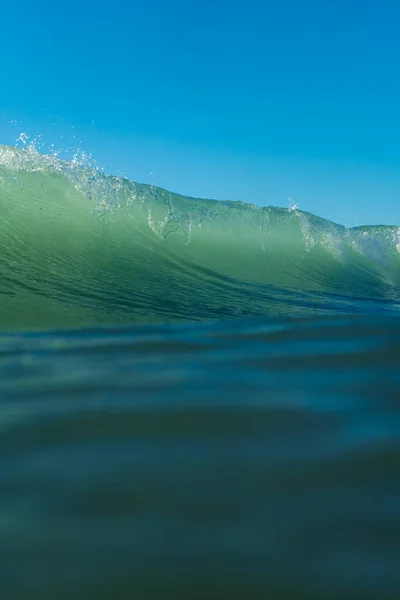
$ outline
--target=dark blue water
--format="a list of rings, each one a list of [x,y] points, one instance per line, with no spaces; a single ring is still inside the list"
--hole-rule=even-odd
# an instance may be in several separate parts
[[[5,334],[0,337],[0,554],[2,598],[55,599],[201,599],[372,599],[399,600],[400,590],[400,319],[395,312],[289,320],[245,320],[192,325],[140,326]]]

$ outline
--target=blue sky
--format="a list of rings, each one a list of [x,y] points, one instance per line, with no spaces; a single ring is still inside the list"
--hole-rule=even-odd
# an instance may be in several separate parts
[[[256,0],[239,1],[165,2],[155,0],[99,2],[70,0],[66,3],[17,1],[2,8],[0,24],[0,143],[12,143],[22,130],[60,148],[75,144],[94,156],[99,165],[138,181],[147,181],[187,195],[287,206],[289,196],[301,208],[348,225],[363,223],[400,223],[400,46],[398,30],[400,7],[395,1],[360,0],[263,2]]]

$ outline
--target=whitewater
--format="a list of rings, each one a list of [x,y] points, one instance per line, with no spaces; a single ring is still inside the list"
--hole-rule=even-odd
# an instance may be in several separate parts
[[[0,147],[0,561],[3,598],[156,600],[161,599],[396,600],[400,597],[400,227],[380,225],[348,228],[297,209],[184,197],[162,189],[106,174],[88,165],[40,154],[33,148]]]

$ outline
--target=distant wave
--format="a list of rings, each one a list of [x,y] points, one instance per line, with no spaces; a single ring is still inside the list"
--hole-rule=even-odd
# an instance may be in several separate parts
[[[400,227],[382,225],[348,228],[298,210],[183,197],[149,185],[139,184],[28,149],[0,146],[0,327],[36,327],[124,322],[219,319],[239,316],[307,314],[311,311],[328,311],[339,306],[345,310],[362,301],[396,303],[400,296]]]

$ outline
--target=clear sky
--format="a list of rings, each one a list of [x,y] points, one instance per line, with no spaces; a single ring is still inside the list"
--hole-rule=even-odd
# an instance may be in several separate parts
[[[289,195],[300,208],[348,225],[364,223],[400,223],[400,3],[393,0],[313,0],[247,1],[207,0],[179,1],[143,0],[103,2],[69,0],[65,2],[15,0],[2,6],[0,21],[0,143],[12,143],[18,132],[40,133],[49,145],[77,144],[113,173],[123,173],[136,181],[149,182],[187,195],[287,206]]]

